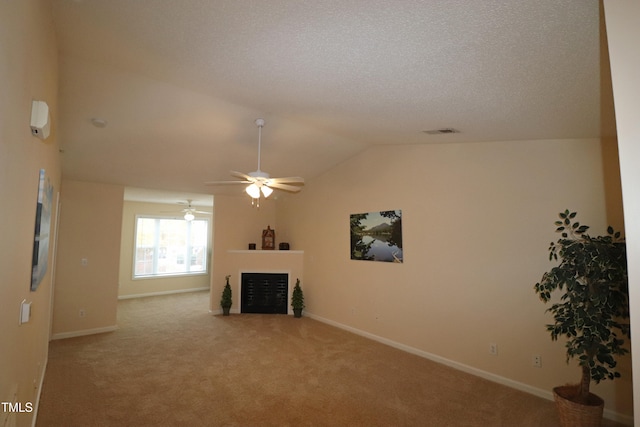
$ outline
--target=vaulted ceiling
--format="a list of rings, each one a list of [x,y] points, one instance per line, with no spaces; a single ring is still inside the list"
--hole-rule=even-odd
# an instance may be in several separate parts
[[[167,190],[210,194],[243,190],[234,186],[206,187],[203,181],[231,179],[229,170],[254,171],[257,165],[257,117],[267,119],[263,132],[261,167],[273,176],[301,175],[308,180],[375,144],[418,144],[577,138],[593,138],[614,134],[606,53],[602,48],[600,7],[598,0],[488,0],[482,1],[366,0],[269,0],[52,0],[60,59],[60,91],[57,132],[62,149],[63,174],[68,178]],[[454,127],[461,132],[431,135],[423,131]],[[97,118],[107,123],[103,128],[91,123]]]

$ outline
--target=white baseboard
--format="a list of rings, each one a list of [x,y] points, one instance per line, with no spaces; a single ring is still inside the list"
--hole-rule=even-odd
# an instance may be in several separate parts
[[[368,332],[321,317],[305,311],[305,315],[313,319],[373,340],[398,349],[433,361],[473,375],[549,400],[553,401],[553,393],[549,390],[545,390],[520,382],[466,365],[407,345],[372,334]],[[632,416],[622,414],[604,408],[604,417],[611,420],[627,425],[633,426],[634,420]]]
[[[211,310],[210,308],[209,312],[210,314],[215,315],[219,315],[223,314],[223,312],[222,308],[217,308],[219,309]],[[233,308],[233,306],[230,310],[230,314],[241,314],[240,309],[238,308]]]
[[[201,291],[207,291],[211,289],[208,287],[202,287],[200,288],[193,288],[177,290],[163,291],[146,293],[138,294],[126,295],[118,296],[118,300],[130,299],[146,297],[153,296],[168,295],[173,294],[194,292]]]
[[[117,325],[110,326],[83,330],[67,332],[53,334],[51,338],[53,340],[63,339],[76,337],[97,334],[101,333],[112,332],[118,329]]]
[[[39,404],[46,371],[48,362],[48,355],[44,362],[43,368],[40,376],[39,383],[36,395],[36,399],[32,416],[32,427],[36,426]]]

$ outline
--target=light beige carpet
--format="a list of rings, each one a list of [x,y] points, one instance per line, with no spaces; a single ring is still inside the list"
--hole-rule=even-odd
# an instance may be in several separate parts
[[[120,301],[118,317],[119,331],[51,342],[49,360],[39,408],[37,427],[72,426],[453,426],[557,426],[558,422],[552,402],[481,379],[304,317],[299,319],[284,315],[237,314],[227,317],[211,315],[208,311],[208,292]],[[616,425],[605,420],[605,426]]]

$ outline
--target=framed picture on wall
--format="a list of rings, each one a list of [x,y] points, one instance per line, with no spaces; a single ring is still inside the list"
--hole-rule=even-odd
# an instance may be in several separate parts
[[[52,187],[44,169],[41,169],[39,173],[37,202],[36,206],[35,225],[32,262],[32,268],[31,283],[30,287],[31,291],[36,291],[47,270],[52,207],[53,186]]]
[[[350,221],[351,259],[355,260],[376,261],[402,263],[403,259],[402,238],[402,210],[392,210],[390,211],[385,211],[354,214],[350,214]]]

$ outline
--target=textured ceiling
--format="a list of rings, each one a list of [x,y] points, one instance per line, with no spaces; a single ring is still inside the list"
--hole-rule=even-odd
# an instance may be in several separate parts
[[[257,131],[253,119],[264,116],[262,168],[273,176],[301,175],[309,180],[373,144],[410,144],[598,137],[615,131],[601,124],[604,108],[609,108],[606,76],[601,76],[601,44],[598,0],[489,0],[485,1],[351,0],[305,2],[290,0],[52,0],[60,54],[59,136],[63,150],[63,173],[70,178],[170,190],[214,193],[231,190],[227,187],[204,187],[202,181],[229,179],[229,170],[254,171],[257,159]],[[454,127],[461,133],[429,136],[423,130]],[[108,121],[105,128],[95,128],[89,121],[94,116]]]

